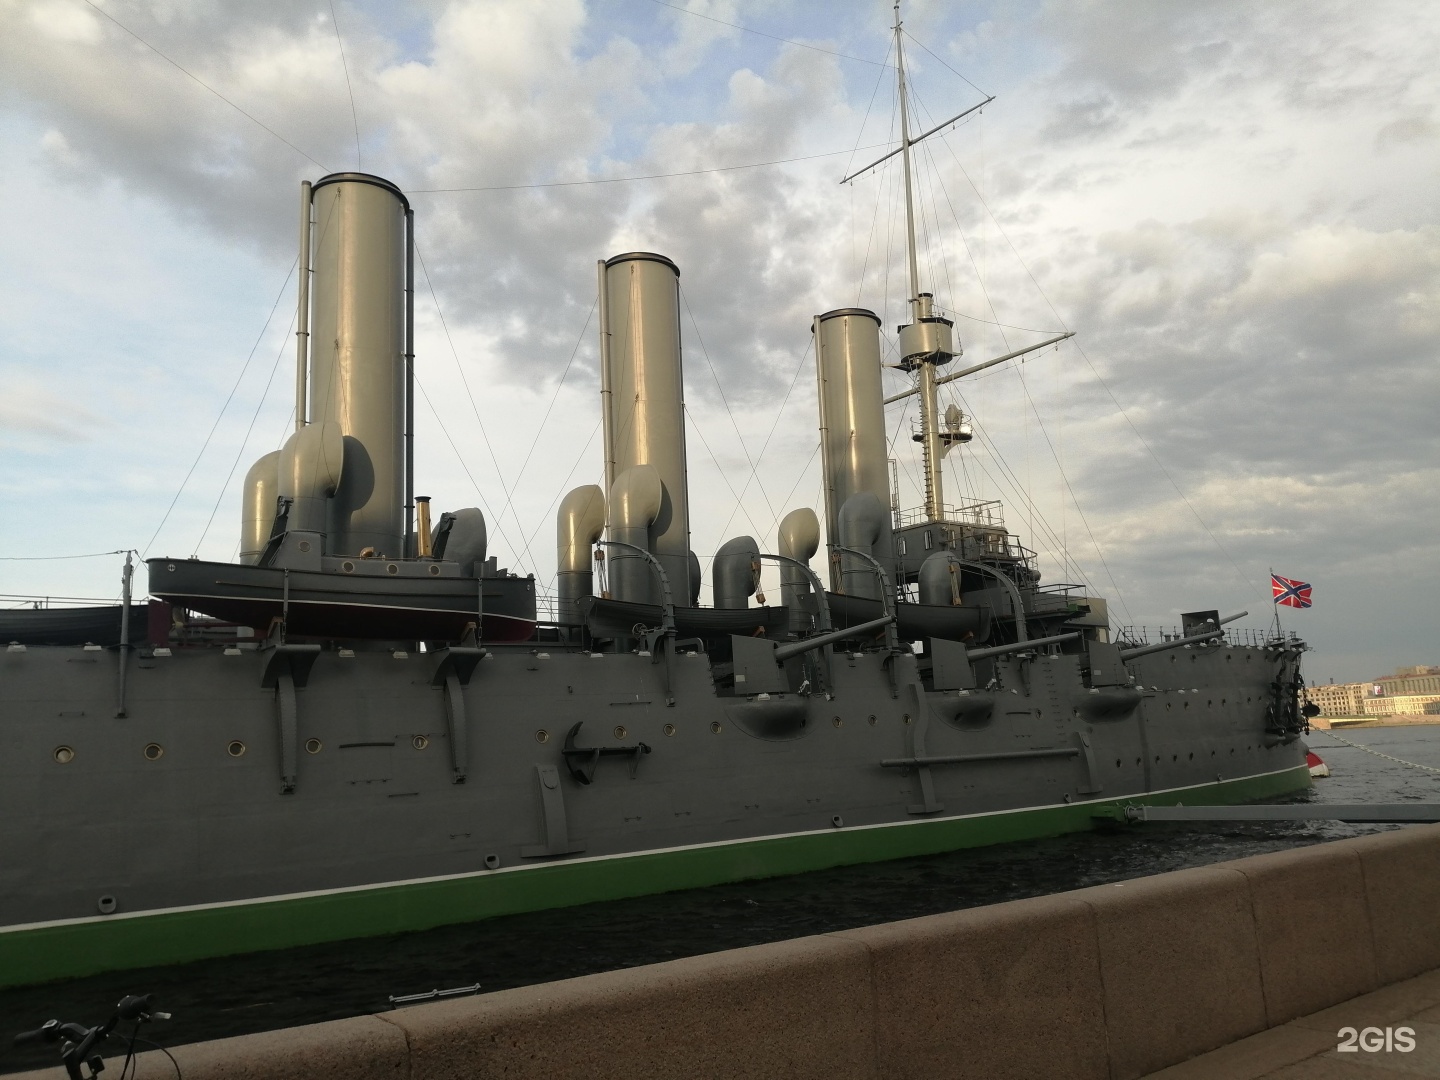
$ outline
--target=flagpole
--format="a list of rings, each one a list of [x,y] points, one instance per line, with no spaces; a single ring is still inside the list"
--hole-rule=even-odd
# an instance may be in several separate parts
[[[1272,607],[1274,608],[1275,622],[1275,630],[1277,639],[1283,641],[1283,630],[1280,619],[1280,607],[1279,598],[1274,595],[1275,577],[1272,566],[1270,569],[1272,594]]]

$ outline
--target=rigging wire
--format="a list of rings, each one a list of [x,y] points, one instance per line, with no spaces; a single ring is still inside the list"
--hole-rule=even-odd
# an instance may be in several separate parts
[[[417,188],[407,188],[408,195],[524,190],[588,186],[680,177],[737,171],[820,159],[854,153],[861,149],[873,149],[890,143],[878,143],[862,147],[780,159],[719,167],[713,167],[662,173],[620,177],[518,184],[421,189]]]
[[[1254,579],[1246,574],[1234,557],[1213,532],[1121,404],[1080,343],[1076,340],[1075,347],[1093,375],[1142,446],[1210,539],[1229,562],[1246,589],[1257,589]],[[965,169],[953,147],[942,132],[940,138],[949,149],[958,167],[1014,256],[1062,327],[1068,332],[1069,327],[1044,290]]]
[[[0,556],[0,561],[55,561],[94,558],[122,554],[134,549],[119,549],[111,551],[70,555],[28,556],[21,557],[13,556]],[[8,596],[25,594],[2,594]]]
[[[944,67],[982,95],[987,98],[991,96],[946,62],[902,27],[902,33]]]
[[[455,454],[463,470],[471,482],[486,512],[493,516],[493,511],[490,507],[463,454],[462,455],[417,374],[414,378],[416,388],[420,390],[421,395]],[[500,534],[507,544],[511,543],[500,528]],[[497,529],[500,521],[496,516]]]
[[[298,264],[298,253],[278,293],[261,331],[251,349],[239,374],[202,445],[160,522],[141,553],[142,560],[162,530],[210,443],[238,389],[266,332]]]
[[[814,344],[813,338],[803,353],[790,383],[778,409],[774,420],[757,457],[756,464],[762,461],[797,384]],[[739,509],[738,504],[731,512],[730,516],[720,530],[722,539]],[[777,513],[772,522],[772,531],[778,523],[779,518]],[[748,489],[749,478],[741,493],[742,497]],[[782,509],[788,502],[788,495],[786,500],[781,503]],[[772,509],[772,515],[776,512]]]
[[[346,59],[342,38],[336,15],[334,0],[329,0],[329,5],[332,17],[332,23],[335,33],[352,114],[356,148],[357,171],[361,170],[361,149],[360,140],[353,88],[348,71],[348,63]]]
[[[489,453],[495,470],[494,474],[496,482],[500,485],[507,498],[507,506],[511,496],[511,489],[506,485],[495,453],[469,383],[442,310],[438,298],[433,282],[428,273],[428,269],[417,241],[415,247],[416,258],[419,263],[443,330],[458,372],[480,429],[483,440]],[[523,568],[525,564],[521,561],[522,557],[530,555],[528,548],[521,550],[516,548],[510,541],[504,530],[503,518],[496,516],[496,529],[502,539],[512,547],[512,553],[518,564]],[[512,515],[521,531],[523,540],[523,526],[519,521],[518,517],[512,509]],[[451,439],[451,444],[459,455],[458,449]],[[469,473],[468,465],[466,466],[467,476]],[[533,570],[533,559],[531,561]]]
[[[323,164],[235,103],[122,23],[91,0],[83,0],[87,5],[213,95],[318,167],[330,171]]]
[[[877,79],[856,136],[856,146],[852,149],[850,157],[847,161],[843,175],[848,175],[854,160],[854,155],[859,151],[859,141],[863,136],[866,124],[873,107],[881,82],[886,74],[883,68],[877,75]],[[888,60],[893,43],[888,45],[884,59]]]
[[[689,407],[685,404],[684,411],[687,419],[705,447],[722,479],[736,501],[740,513],[744,515],[753,533],[759,531],[749,513],[730,481],[726,472],[710,445]]]
[[[742,496],[748,489],[750,479],[754,479],[770,512],[778,518],[768,495],[758,474],[757,461],[751,457],[720,381],[714,365],[709,356],[692,309],[688,302],[688,297],[683,286],[679,286],[677,290],[688,314],[703,356],[709,369],[726,412],[751,471],[742,490]]]
[[[1109,568],[1093,532],[1090,528],[1084,513],[1075,494],[1074,489],[1064,468],[1057,450],[1035,404],[1024,376],[1023,365],[1016,365],[1015,369],[1026,401],[1030,408],[1030,413],[1034,415],[1036,422],[1049,449],[1063,483],[1082,520],[1089,538],[1104,569],[1119,602],[1121,607],[1125,609],[1128,617],[1128,608],[1125,604],[1120,588]],[[977,279],[987,304],[996,320],[995,324],[1001,336],[1002,342],[1008,352],[1010,348],[1010,344],[1004,330],[1004,325],[1000,321],[999,316],[984,280],[974,262],[974,258],[959,221],[958,214],[954,209],[954,205],[934,160],[933,155],[927,147],[926,158],[930,165],[934,183],[939,186],[941,190],[945,195],[947,203],[955,220],[957,228],[966,246],[967,254],[970,254],[972,265],[976,268]],[[1030,509],[1031,517],[1031,531],[1035,532],[1033,519],[1038,510],[1033,499],[1027,496],[1026,503]],[[977,197],[984,201],[974,183],[970,181],[972,189],[976,192]],[[928,114],[928,110],[916,95],[917,104]],[[1068,552],[1062,544],[1061,550],[1067,553],[1062,557],[1069,559]],[[1050,304],[1052,312],[1059,318],[1058,314]],[[995,215],[991,214],[992,220]],[[958,154],[956,158],[958,165]],[[1038,290],[1038,283],[1035,284]],[[954,151],[952,146],[952,156]],[[1032,274],[1032,282],[1034,281]]]
[[[936,302],[933,306],[938,311],[974,322],[1027,332],[1041,334],[1054,335],[1068,331],[1063,330],[1032,328],[988,320],[967,314],[954,309],[948,308]]]
[[[287,350],[289,332],[287,327],[287,336],[283,338],[264,390],[253,414],[243,439],[220,491],[205,527],[196,544],[191,558],[198,557],[199,549],[203,544],[245,451],[252,433],[271,389],[279,366]],[[299,312],[290,322],[290,327],[294,328]]]
[[[526,540],[527,547],[532,544],[550,519],[550,515],[566,490],[566,486],[585,457],[590,445],[603,424],[603,420],[597,420],[590,434],[560,485],[555,495],[533,531],[529,535]],[[547,592],[552,591],[557,576],[552,574],[545,587]],[[603,488],[603,463],[602,466],[601,484]]]
[[[743,32],[833,56],[884,68],[891,67],[887,63],[875,61],[822,48],[802,42],[784,38],[710,16],[694,10],[670,3],[665,0],[651,0],[658,5],[714,23],[726,26]],[[888,61],[888,50],[885,59]]]
[[[598,293],[588,312],[587,317],[567,363],[562,373],[536,431],[521,467],[515,478],[512,492],[517,490],[559,396],[566,378],[574,363],[591,321],[595,314],[599,299]],[[512,504],[512,499],[507,496],[507,500],[501,512],[502,517]],[[529,543],[527,539],[525,546],[526,552],[529,555]],[[524,536],[523,524],[521,530]]]

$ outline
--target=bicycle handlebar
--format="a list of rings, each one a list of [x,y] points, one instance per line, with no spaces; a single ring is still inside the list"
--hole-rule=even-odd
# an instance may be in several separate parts
[[[70,1023],[63,1023],[53,1019],[48,1021],[39,1028],[31,1031],[23,1032],[15,1036],[13,1042],[17,1046],[46,1042],[59,1042],[62,1038],[77,1041],[82,1040],[89,1034],[89,1030],[78,1024]]]
[[[116,1007],[116,1019],[121,1020],[133,1020],[151,1012],[151,1006],[153,999],[153,995],[148,994],[142,996],[128,995],[120,1001]]]

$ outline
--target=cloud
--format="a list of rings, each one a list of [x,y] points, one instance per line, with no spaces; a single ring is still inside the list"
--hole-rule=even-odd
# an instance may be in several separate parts
[[[31,376],[11,371],[4,378],[6,390],[0,397],[0,443],[17,450],[32,444],[34,440],[56,441],[68,443],[84,442],[93,438],[96,428],[105,423],[99,417],[84,407],[64,398]]]
[[[1136,621],[1227,601],[1251,606],[1271,561],[1362,607],[1313,617],[1326,649],[1359,667],[1440,658],[1391,654],[1435,637],[1436,616],[1411,606],[1400,623],[1375,600],[1400,561],[1431,557],[1440,327],[1440,238],[1432,189],[1440,161],[1432,104],[1440,92],[1440,31],[1422,3],[1219,3],[1182,8],[1138,2],[995,5],[980,23],[954,5],[919,4],[906,23],[944,61],[1000,96],[985,113],[920,150],[921,278],[956,315],[968,359],[996,355],[1067,325],[1081,334],[1063,348],[956,386],[987,435],[947,466],[952,491],[1008,500],[1012,528],[1035,536],[1049,575],[1117,585]],[[905,315],[894,167],[840,188],[844,157],[671,180],[524,190],[440,191],[669,172],[827,153],[890,129],[888,89],[875,70],[651,4],[447,0],[407,13],[337,3],[361,134],[360,163],[411,190],[425,272],[417,299],[421,378],[440,422],[421,427],[421,462],[438,504],[485,501],[506,559],[547,576],[554,496],[595,476],[595,421],[594,260],[627,249],[661,250],[681,264],[697,549],[704,555],[735,530],[767,536],[776,514],[817,498],[809,326],[815,312],[860,303],[880,312],[889,332]],[[86,432],[97,454],[168,432],[178,460],[147,460],[126,483],[166,504],[199,448],[293,258],[298,180],[356,164],[350,100],[327,6],[130,3],[103,8],[254,118],[242,115],[84,3],[0,6],[0,137],[61,209],[63,244],[36,257],[21,298],[2,299],[19,376],[107,405],[105,430],[36,398],[6,405],[7,439],[26,443],[45,479],[78,472],[63,448]],[[285,431],[286,330],[274,325],[196,473],[159,542],[185,548],[201,536],[235,454],[257,456]],[[820,26],[838,52],[880,56],[886,29],[865,14],[718,0],[694,11],[804,41]],[[974,102],[974,92],[919,50],[913,55],[923,123]],[[903,414],[890,413],[904,503],[919,503]],[[76,508],[90,534],[163,509]],[[235,516],[224,499],[204,550],[228,558]]]

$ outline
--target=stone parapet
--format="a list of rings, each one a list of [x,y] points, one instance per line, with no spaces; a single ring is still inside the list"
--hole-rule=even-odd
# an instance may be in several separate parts
[[[431,1078],[806,1077],[865,1080],[1067,1077],[1130,1080],[1277,1028],[1267,1047],[1331,1016],[1318,1012],[1440,967],[1440,824],[1404,829],[1053,895],[708,955],[287,1030],[174,1048],[187,1080],[300,1080],[333,1076]],[[152,1052],[140,1056],[139,1080],[173,1076],[170,1062]],[[34,1080],[62,1077],[59,1069],[25,1074]]]

